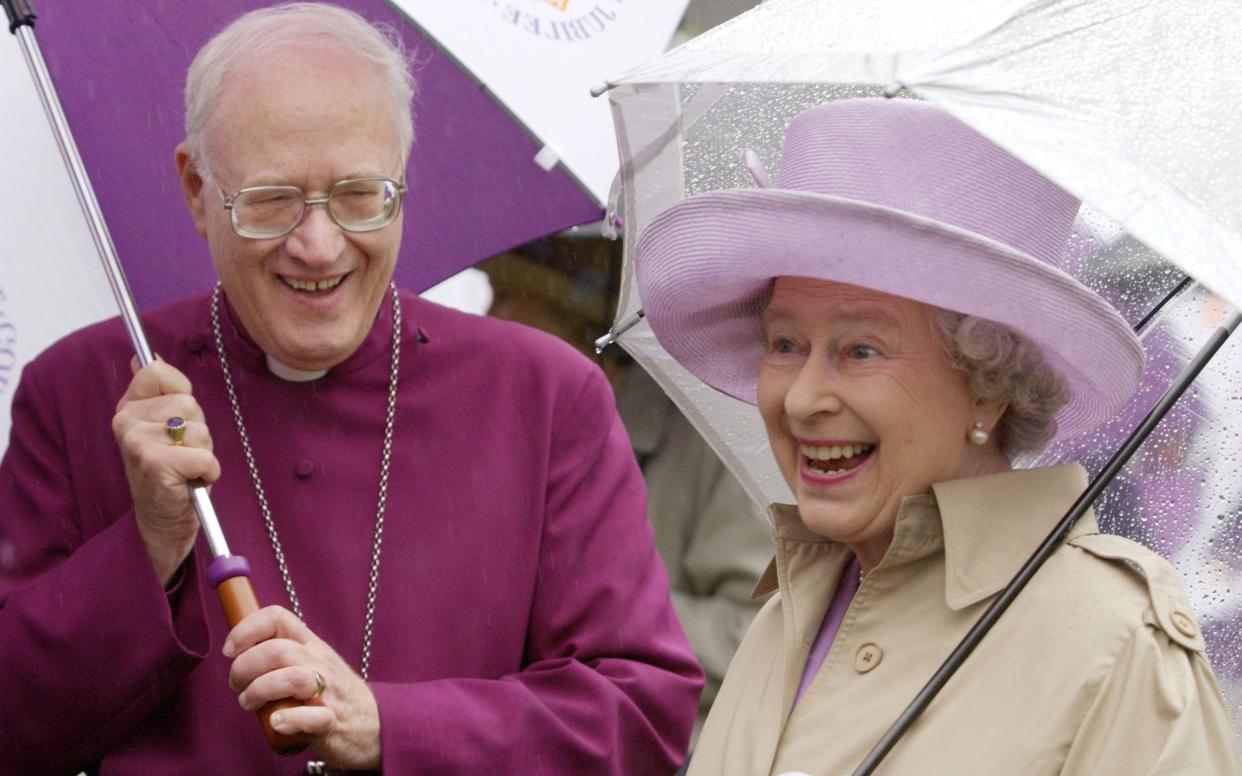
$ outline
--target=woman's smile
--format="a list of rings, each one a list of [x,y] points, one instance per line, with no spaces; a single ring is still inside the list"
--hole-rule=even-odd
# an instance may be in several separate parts
[[[874,444],[859,442],[845,442],[828,440],[820,441],[798,439],[798,449],[800,456],[800,475],[807,484],[813,486],[837,485],[852,480],[865,469],[872,459],[876,448]]]

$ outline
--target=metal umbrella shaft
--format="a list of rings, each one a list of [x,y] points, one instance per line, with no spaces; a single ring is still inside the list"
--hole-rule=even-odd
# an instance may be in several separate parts
[[[852,776],[869,776],[965,661],[1042,566],[1061,545],[1074,525],[1111,482],[1242,321],[1242,313],[1231,311],[1224,324],[1213,333],[1093,481],[979,619],[927,683],[854,771]]]
[[[155,359],[147,340],[129,287],[102,214],[33,33],[33,23],[23,23],[14,30],[18,39],[60,152],[72,180],[74,190],[83,213],[140,365],[145,366]],[[192,502],[214,558],[230,556],[229,548],[206,489],[200,482],[190,485]]]
[[[128,284],[104,219],[33,32],[35,15],[27,0],[0,0],[8,16],[10,29],[17,37],[53,134],[72,181],[75,192],[140,365],[145,366],[155,359],[145,334]],[[231,554],[206,486],[200,481],[189,482],[189,495],[214,560],[206,574],[216,588],[230,627],[260,608],[249,579],[250,569],[244,558]],[[270,747],[283,754],[293,754],[307,747],[308,739],[301,736],[287,736],[273,731],[269,718],[275,711],[300,705],[295,699],[269,703],[258,712]]]

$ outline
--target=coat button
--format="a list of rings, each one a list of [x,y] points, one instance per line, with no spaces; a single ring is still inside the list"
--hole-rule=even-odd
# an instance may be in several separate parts
[[[1186,637],[1193,638],[1199,634],[1194,622],[1189,616],[1179,611],[1176,611],[1171,614],[1170,618],[1176,629]]]
[[[881,648],[872,643],[868,643],[861,646],[856,653],[855,660],[855,667],[858,672],[863,673],[869,672],[879,665],[883,658],[883,652]]]
[[[296,464],[295,471],[298,477],[304,479],[311,477],[314,471],[314,462],[308,459],[302,459]]]
[[[186,349],[191,353],[198,354],[204,351],[207,346],[207,337],[201,333],[195,332],[187,336],[184,342]]]

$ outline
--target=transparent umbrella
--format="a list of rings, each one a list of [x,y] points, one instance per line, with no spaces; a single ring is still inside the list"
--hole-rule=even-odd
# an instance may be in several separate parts
[[[790,118],[813,104],[846,97],[875,96],[930,100],[1040,171],[1084,201],[1063,269],[1114,303],[1141,332],[1149,366],[1142,387],[1123,414],[1090,435],[1061,442],[1024,466],[1077,458],[1096,474],[1213,329],[1242,301],[1242,76],[1229,53],[1242,50],[1242,5],[1212,0],[1052,0],[967,4],[947,0],[852,2],[845,0],[772,0],[609,83],[622,161],[619,197],[628,251],[654,215],[687,196],[712,190],[753,187],[762,165],[776,178],[783,135]],[[1242,729],[1242,437],[1241,395],[1242,344],[1230,341],[1095,505],[1103,530],[1129,535],[1167,556],[1179,569],[1201,619],[1212,659],[1236,722]],[[612,334],[649,370],[702,431],[760,504],[791,499],[770,455],[756,409],[705,387],[668,357],[644,322],[630,267]],[[1187,275],[1195,281],[1161,307]],[[761,164],[744,163],[748,149]]]

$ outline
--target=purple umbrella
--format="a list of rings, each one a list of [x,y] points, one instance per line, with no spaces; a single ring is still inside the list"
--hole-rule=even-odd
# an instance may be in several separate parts
[[[123,5],[124,14],[110,3],[45,3],[38,10],[39,42],[139,307],[146,308],[209,288],[216,280],[207,250],[186,214],[173,165],[173,149],[184,137],[182,83],[192,56],[211,35],[241,13],[273,3],[260,0],[220,0],[208,4],[178,0]],[[483,259],[536,238],[602,217],[594,199],[558,166],[547,173],[532,161],[542,146],[469,75],[383,0],[337,0],[338,4],[396,29],[416,61],[416,140],[406,178],[411,190],[404,207],[405,235],[395,277],[397,284],[419,291]]]

